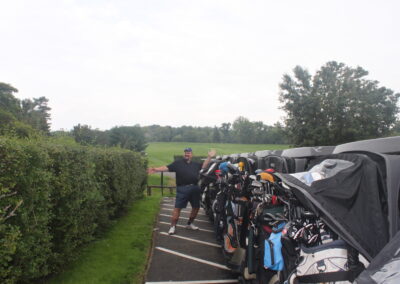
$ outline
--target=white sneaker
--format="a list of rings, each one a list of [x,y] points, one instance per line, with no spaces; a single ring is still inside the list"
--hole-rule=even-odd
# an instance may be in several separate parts
[[[169,235],[175,234],[176,230],[176,226],[171,226],[168,232]]]
[[[186,228],[192,230],[199,230],[199,227],[196,226],[192,223],[188,225],[187,224]]]

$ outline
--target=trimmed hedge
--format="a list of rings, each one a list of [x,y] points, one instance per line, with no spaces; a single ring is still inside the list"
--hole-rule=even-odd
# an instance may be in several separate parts
[[[77,257],[80,247],[108,228],[112,221],[123,214],[135,199],[142,197],[146,181],[146,160],[139,154],[131,151],[113,148],[97,148],[63,144],[46,141],[26,141],[10,138],[0,137],[0,283],[31,282],[58,271],[67,263]]]

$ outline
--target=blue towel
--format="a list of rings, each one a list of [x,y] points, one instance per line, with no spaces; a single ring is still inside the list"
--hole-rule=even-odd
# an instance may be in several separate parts
[[[281,238],[282,232],[277,232],[279,233],[271,233],[270,237],[266,240],[265,241],[264,262],[264,267],[276,271],[282,271],[284,268],[284,262],[282,253],[281,248],[282,250],[282,245]]]

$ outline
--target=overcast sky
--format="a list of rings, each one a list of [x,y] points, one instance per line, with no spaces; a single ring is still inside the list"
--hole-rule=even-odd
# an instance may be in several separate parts
[[[225,122],[232,122],[239,116],[271,125],[280,120],[284,114],[279,108],[279,85],[285,72],[291,74],[296,64],[306,68],[313,74],[328,61],[335,60],[352,67],[360,66],[370,72],[369,78],[379,81],[381,85],[400,93],[400,1],[372,0],[303,0],[271,1],[206,0],[188,1],[116,0],[110,1],[84,0],[0,0],[0,82],[8,83],[18,89],[17,98],[47,97],[51,108],[52,130],[64,129],[69,130],[79,123],[104,130],[115,126],[139,124],[143,126],[154,124],[177,126],[219,126]]]

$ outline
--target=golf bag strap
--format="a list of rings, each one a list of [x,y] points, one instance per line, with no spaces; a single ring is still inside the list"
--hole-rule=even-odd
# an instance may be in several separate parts
[[[301,283],[310,283],[327,282],[344,281],[348,281],[353,282],[355,278],[355,275],[353,271],[339,271],[335,272],[331,272],[316,274],[307,275],[299,276],[296,277],[296,280]]]

